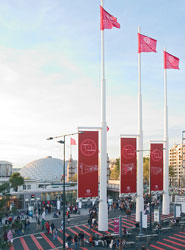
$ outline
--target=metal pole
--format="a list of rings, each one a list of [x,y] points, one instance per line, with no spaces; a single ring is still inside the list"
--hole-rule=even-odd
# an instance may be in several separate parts
[[[99,208],[98,229],[100,231],[107,231],[108,229],[108,218],[107,197],[107,133],[106,112],[106,82],[105,77],[104,56],[104,30],[101,30],[101,133],[100,154],[101,158],[100,163],[100,184],[99,189],[100,193]],[[101,0],[101,5],[103,8],[103,0]]]
[[[64,153],[63,158],[64,158],[63,171],[63,249],[65,250],[65,199],[66,201],[65,197],[66,199],[65,194],[65,134],[64,137],[64,148],[63,155]]]
[[[121,239],[122,235],[122,216],[119,216],[119,236]]]
[[[139,235],[143,235],[142,230],[142,211],[140,211],[140,230]]]
[[[152,233],[152,210],[151,207],[152,209],[151,202],[151,198],[152,200],[151,193],[151,182],[150,185],[150,230]]]
[[[165,148],[164,155],[164,161],[163,180],[163,187],[164,191],[163,196],[163,203],[162,212],[164,215],[168,215],[169,213],[169,195],[168,191],[169,185],[169,179],[168,181],[169,175],[169,168],[168,163],[169,165],[168,156],[168,114],[167,95],[167,71],[164,67],[164,142],[165,140],[164,147]],[[167,49],[164,49],[164,54],[166,50]],[[165,61],[165,57],[164,55],[164,59]]]
[[[136,208],[136,221],[140,221],[140,212],[143,212],[144,208],[143,193],[143,138],[142,119],[142,102],[141,83],[141,53],[138,53],[138,134],[137,145],[138,159],[137,178],[137,189]],[[140,33],[140,27],[138,27],[138,33]]]

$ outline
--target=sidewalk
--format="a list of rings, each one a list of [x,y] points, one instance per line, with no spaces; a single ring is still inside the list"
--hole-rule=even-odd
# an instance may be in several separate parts
[[[49,221],[53,220],[51,221],[53,221],[62,219],[60,220],[62,220],[63,216],[63,211],[61,211],[61,213],[59,217],[58,218],[54,218],[54,216],[53,218],[54,212],[50,213],[51,214],[46,214],[45,218],[47,218],[44,220]],[[70,214],[70,218],[72,218],[79,217],[84,215],[88,215],[89,211],[88,209],[82,209],[84,208],[80,209],[79,208],[80,214]],[[36,218],[34,214],[33,217],[29,217],[30,221],[30,223],[36,223]],[[3,227],[4,223],[5,225],[5,219],[7,218],[3,218],[2,223],[2,225],[0,225],[0,228]],[[14,219],[18,217],[16,216],[14,216]],[[26,218],[26,215],[23,217]],[[41,214],[39,217],[41,218]]]

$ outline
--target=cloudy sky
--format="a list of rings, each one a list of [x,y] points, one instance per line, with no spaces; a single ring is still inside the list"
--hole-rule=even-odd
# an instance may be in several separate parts
[[[21,167],[32,161],[50,155],[62,159],[62,146],[55,141],[47,141],[46,138],[76,131],[78,126],[100,126],[100,57],[99,0],[9,0],[5,1],[0,0],[0,112],[1,116],[0,129],[0,160],[6,160],[12,162],[15,167]],[[149,140],[154,139],[163,139],[163,47],[167,48],[168,52],[180,58],[180,70],[168,70],[167,74],[168,82],[169,130],[170,146],[176,143],[181,143],[182,130],[185,130],[185,47],[184,18],[185,0],[158,0],[154,1],[148,0],[104,0],[104,7],[108,12],[117,17],[122,29],[105,30],[105,64],[107,87],[107,122],[110,129],[108,133],[108,153],[110,158],[119,157],[119,135],[127,133],[137,133],[137,27],[141,26],[141,33],[151,37],[157,39],[157,53],[142,53],[142,59],[143,126],[145,151],[149,148]],[[69,157],[69,140],[67,140],[66,157]],[[77,147],[73,145],[73,157],[77,156]]]

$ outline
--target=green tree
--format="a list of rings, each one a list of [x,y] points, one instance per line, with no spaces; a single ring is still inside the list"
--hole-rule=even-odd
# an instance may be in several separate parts
[[[149,157],[144,157],[143,160],[143,179],[144,183],[149,184]]]
[[[120,176],[120,158],[117,158],[116,161],[114,168],[110,171],[110,179],[113,180],[118,180]]]
[[[77,173],[75,173],[72,178],[73,183],[74,182],[77,182]]]
[[[13,173],[10,178],[9,181],[11,185],[11,188],[15,189],[13,190],[16,191],[18,190],[18,186],[22,186],[24,183],[24,178],[19,174],[21,173]]]
[[[172,165],[169,166],[169,171],[170,183],[170,187],[172,184],[172,180],[175,175],[175,173],[174,169]]]

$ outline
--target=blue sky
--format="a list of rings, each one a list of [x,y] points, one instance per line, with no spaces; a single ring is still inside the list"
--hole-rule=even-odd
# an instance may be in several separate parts
[[[16,167],[21,167],[31,161],[50,155],[62,159],[62,147],[55,141],[46,141],[47,137],[73,132],[80,126],[100,126],[100,52],[99,7],[100,1],[74,0],[69,1],[59,0],[11,0],[1,1],[0,18],[0,108],[1,115],[0,132],[0,160],[8,160]],[[154,1],[146,0],[135,1],[125,0],[104,0],[104,8],[118,19],[122,29],[105,30],[105,76],[107,83],[107,122],[110,128],[108,135],[108,151],[110,158],[119,156],[119,134],[137,133],[137,27],[141,26],[141,33],[151,37],[157,39],[157,53],[142,53],[142,65],[143,123],[144,141],[144,148],[148,150],[150,139],[163,139],[163,48],[166,47],[168,52],[180,58],[180,70],[168,70],[169,140],[171,145],[181,142],[181,134],[185,127],[185,100],[184,96],[185,88],[184,81],[185,77],[184,22],[185,1],[159,0]],[[77,156],[77,147],[73,146],[73,157]],[[69,155],[69,139],[67,145],[67,158]]]

